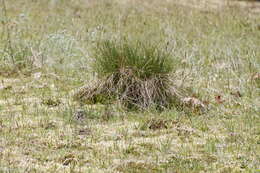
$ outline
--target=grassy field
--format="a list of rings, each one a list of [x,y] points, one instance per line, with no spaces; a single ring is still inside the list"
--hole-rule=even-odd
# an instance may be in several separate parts
[[[145,0],[141,1],[123,0],[18,0],[0,0],[0,7],[0,172],[115,172],[174,172],[178,173],[195,172],[217,172],[221,173],[242,172],[260,172],[260,13],[250,13],[250,9],[223,6],[220,10],[202,10],[170,1]],[[116,41],[126,37],[129,42],[139,41],[155,45],[161,50],[169,54],[174,64],[174,70],[170,75],[176,86],[189,90],[189,97],[198,99],[207,106],[207,110],[199,113],[192,108],[186,111],[175,108],[158,111],[152,108],[144,111],[127,111],[117,102],[107,105],[98,104],[94,105],[81,104],[72,99],[73,94],[79,87],[93,82],[98,75],[92,67],[94,50],[100,41],[112,40]]]

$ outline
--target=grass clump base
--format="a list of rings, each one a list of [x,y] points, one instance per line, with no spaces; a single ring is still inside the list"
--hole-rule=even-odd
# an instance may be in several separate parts
[[[157,108],[163,108],[170,107],[177,103],[181,96],[173,86],[169,76],[174,70],[173,61],[169,55],[159,50],[156,46],[150,45],[144,45],[143,43],[139,42],[132,44],[127,41],[120,42],[110,41],[106,41],[99,44],[95,52],[95,59],[94,68],[98,74],[99,80],[82,88],[75,94],[75,98],[79,100],[94,104],[98,102],[105,103],[118,99],[127,109],[145,109],[154,105]]]

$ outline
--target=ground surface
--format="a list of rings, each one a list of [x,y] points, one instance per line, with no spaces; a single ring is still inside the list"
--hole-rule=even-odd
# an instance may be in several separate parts
[[[1,11],[2,26],[0,30],[0,148],[0,172],[224,172],[255,172],[260,171],[260,56],[260,21],[260,15],[256,11],[258,4],[248,4],[231,8],[216,1],[194,3],[163,1],[85,1],[81,0],[69,1],[25,1],[6,0],[7,16]],[[172,75],[172,79],[191,90],[195,97],[207,104],[208,110],[201,114],[191,111],[168,110],[161,112],[150,110],[143,112],[127,112],[116,103],[112,105],[81,105],[71,99],[72,92],[93,79],[95,75],[91,66],[93,46],[100,40],[115,39],[123,36],[144,41],[148,40],[157,44],[170,53],[176,63],[176,71]],[[26,56],[17,56],[14,63],[6,50],[11,41],[13,54]],[[25,62],[25,66],[18,71],[15,65],[18,61]],[[29,59],[32,64],[28,63],[25,59]]]
[[[196,8],[203,11],[208,11],[208,10],[212,11],[217,11],[222,12],[220,11],[228,7],[236,7],[243,8],[241,9],[248,11],[252,15],[256,14],[255,15],[259,14],[260,6],[259,2],[253,1],[245,1],[227,0],[220,0],[222,1],[216,0],[193,0],[187,1],[189,0],[185,0],[181,1],[179,1],[175,2],[181,4],[179,5],[187,6],[192,8]]]

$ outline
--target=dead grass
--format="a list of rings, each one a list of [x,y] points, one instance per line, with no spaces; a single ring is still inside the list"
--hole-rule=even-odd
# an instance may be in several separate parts
[[[132,172],[235,172],[258,172],[260,163],[259,156],[259,109],[260,105],[258,76],[259,72],[259,15],[252,16],[245,11],[228,9],[206,13],[198,10],[177,5],[179,1],[99,1],[78,0],[74,1],[23,1],[7,0],[8,22],[12,39],[29,46],[40,65],[26,74],[1,71],[0,76],[0,172]],[[102,40],[117,40],[122,34],[134,39],[148,40],[161,46],[168,45],[160,50],[167,50],[171,56],[179,59],[175,73],[170,76],[178,88],[185,84],[193,94],[184,100],[194,111],[181,111],[174,108],[159,112],[155,110],[140,112],[128,112],[115,102],[106,106],[101,104],[83,105],[73,101],[70,93],[85,83],[90,84],[96,77],[90,66],[93,60],[93,47]],[[196,104],[201,102],[209,107],[204,114],[196,114]],[[74,116],[80,110],[84,110],[83,121],[77,121]],[[0,51],[4,50],[5,40],[0,34]],[[0,55],[1,65],[5,64],[3,59]],[[0,33],[4,32],[0,27]]]

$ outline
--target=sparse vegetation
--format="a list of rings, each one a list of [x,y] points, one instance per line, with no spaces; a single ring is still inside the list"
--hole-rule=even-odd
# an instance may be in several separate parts
[[[32,67],[33,66],[33,62],[31,58],[32,54],[30,48],[21,43],[20,39],[17,44],[13,39],[12,41],[9,25],[9,20],[5,1],[3,0],[2,3],[2,13],[3,17],[2,22],[3,27],[2,34],[2,44],[3,48],[0,53],[1,57],[0,58],[0,69],[1,67],[0,73],[2,73],[5,71],[11,71],[12,73],[16,73],[22,69],[26,68],[28,69]]]
[[[257,172],[260,168],[259,122],[260,94],[259,82],[260,56],[259,3],[250,3],[239,1],[222,1],[208,0],[207,4],[201,1],[175,0],[169,1],[147,0],[139,1],[119,0],[97,0],[93,1],[77,0],[58,1],[54,0],[29,1],[25,0],[0,0],[0,172],[147,172],[232,172]],[[82,86],[90,87],[85,102],[74,101],[73,94]],[[181,96],[181,107],[168,105],[171,94],[178,91]],[[127,111],[125,107],[134,108],[137,104],[141,111]],[[151,90],[147,95],[138,87]],[[158,106],[168,108],[158,111]],[[123,94],[126,89],[134,91]],[[168,90],[170,86],[177,91]],[[5,2],[5,11],[1,2]],[[162,95],[152,94],[162,92]]]

